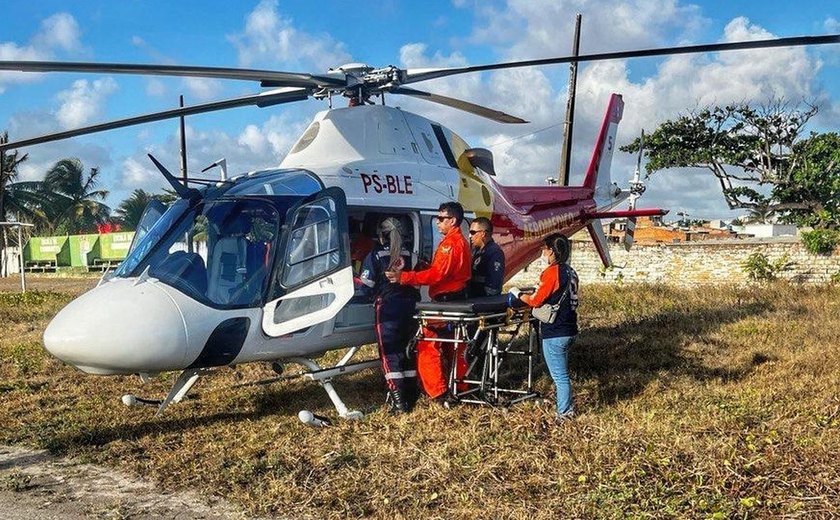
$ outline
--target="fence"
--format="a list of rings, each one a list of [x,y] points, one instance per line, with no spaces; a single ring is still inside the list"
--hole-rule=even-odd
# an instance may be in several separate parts
[[[611,245],[610,252],[616,268],[605,271],[592,242],[573,241],[572,264],[583,283],[663,283],[681,286],[697,286],[717,284],[739,284],[749,282],[743,266],[749,256],[757,252],[766,256],[771,262],[781,258],[787,258],[788,268],[779,274],[780,278],[802,283],[828,283],[840,270],[840,251],[836,251],[831,255],[815,255],[808,252],[796,237],[779,237],[766,239],[727,240],[649,245],[635,245],[628,253],[618,244]],[[546,264],[538,260],[511,280],[511,284],[523,286],[534,285]]]

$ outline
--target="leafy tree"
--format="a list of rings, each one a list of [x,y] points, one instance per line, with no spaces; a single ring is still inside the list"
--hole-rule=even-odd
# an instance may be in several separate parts
[[[766,206],[775,211],[782,209],[772,205],[773,199],[757,191],[762,185],[784,190],[796,186],[801,167],[801,136],[804,126],[817,112],[817,107],[807,103],[793,108],[783,100],[772,100],[756,109],[745,103],[731,106],[708,108],[662,123],[656,131],[645,139],[645,154],[649,161],[647,165],[648,176],[660,170],[684,167],[706,168],[716,177],[729,208],[756,208]],[[627,152],[638,152],[640,144],[638,139],[620,149]]]
[[[793,156],[798,160],[789,183],[777,184],[773,191],[773,198],[778,201],[776,208],[785,210],[786,215],[785,220],[802,226],[811,226],[815,228],[834,229],[840,228],[840,135],[834,132],[822,134],[813,134],[807,139],[796,143],[793,148]]]
[[[130,196],[121,202],[115,211],[115,220],[121,225],[124,230],[132,230],[136,229],[144,210],[148,204],[155,196],[142,189],[135,189]]]
[[[72,234],[93,230],[96,224],[106,222],[110,213],[110,208],[102,202],[109,192],[98,188],[100,170],[92,167],[86,175],[83,164],[77,159],[61,159],[48,171],[42,184],[43,193],[49,198],[49,204],[43,209],[52,224],[52,230]]]

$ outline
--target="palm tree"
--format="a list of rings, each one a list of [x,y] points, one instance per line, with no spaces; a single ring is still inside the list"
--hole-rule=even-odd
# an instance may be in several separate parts
[[[11,201],[12,195],[9,191],[9,187],[17,177],[19,165],[28,159],[28,154],[19,156],[17,151],[10,153],[3,151],[0,154],[0,221],[6,221],[10,205],[15,204]],[[8,142],[8,132],[3,132],[0,136],[0,143],[4,144]]]
[[[50,202],[45,211],[53,229],[71,234],[91,230],[96,224],[106,222],[110,213],[110,208],[102,202],[108,194],[108,190],[97,190],[99,172],[99,168],[92,168],[85,176],[83,163],[75,158],[59,160],[47,173],[42,184],[43,193],[49,198]]]
[[[41,205],[44,201],[38,182],[14,182],[18,175],[18,167],[29,158],[27,153],[21,156],[17,151],[10,153],[0,150],[0,222],[8,221],[12,215],[19,221],[41,224],[45,223],[44,214],[41,210]],[[0,226],[0,258],[4,258],[5,249],[7,245],[6,226]],[[3,132],[0,136],[0,143],[8,143],[8,132]],[[5,269],[5,262],[0,262],[0,271]],[[0,272],[1,276],[5,276],[6,272]]]
[[[144,210],[150,201],[158,197],[140,189],[135,189],[129,197],[121,202],[115,211],[115,216],[116,220],[125,231],[136,229],[142,216]]]

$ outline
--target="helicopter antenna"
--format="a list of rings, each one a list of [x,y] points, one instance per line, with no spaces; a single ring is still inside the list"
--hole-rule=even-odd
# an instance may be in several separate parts
[[[573,60],[570,65],[569,91],[566,112],[566,117],[564,127],[564,136],[561,151],[560,168],[559,173],[561,182],[561,186],[568,186],[570,174],[570,158],[573,130],[576,90],[578,62]],[[579,56],[580,39],[580,31],[582,16],[579,12],[576,17],[572,56],[576,57]]]
[[[211,164],[205,168],[201,170],[202,173],[206,172],[214,167],[220,167],[220,181],[227,181],[227,166],[225,158],[221,158]]]
[[[187,199],[191,199],[200,195],[199,191],[193,188],[189,188],[185,183],[180,182],[177,178],[173,176],[171,172],[165,167],[151,154],[147,154],[152,161],[176,193],[182,198]]]
[[[186,148],[185,125],[185,117],[182,112],[179,118],[180,122],[180,149],[181,171],[182,177],[186,182],[187,176],[187,153]],[[180,108],[184,109],[184,95],[179,95],[179,104]]]

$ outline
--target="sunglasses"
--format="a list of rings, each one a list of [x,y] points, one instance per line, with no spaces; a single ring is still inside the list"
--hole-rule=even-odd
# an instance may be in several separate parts
[[[482,233],[488,231],[486,230],[469,230],[469,233],[471,236],[476,234],[478,233]]]
[[[455,218],[451,216],[443,216],[437,215],[436,218],[438,222],[441,222],[445,220],[451,218]]]

